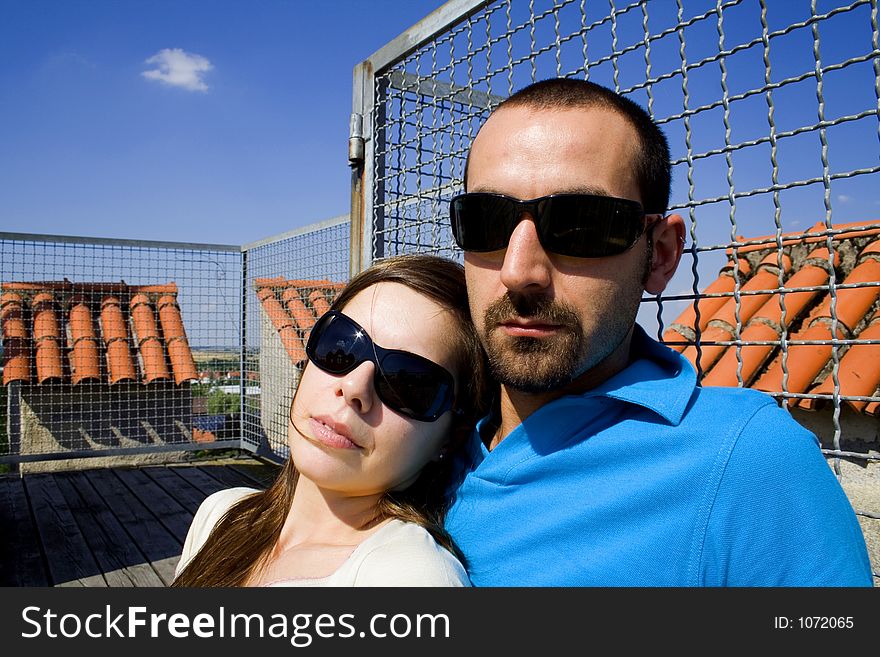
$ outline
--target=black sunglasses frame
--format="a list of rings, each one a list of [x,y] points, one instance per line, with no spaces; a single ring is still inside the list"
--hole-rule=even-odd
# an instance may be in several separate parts
[[[528,200],[522,200],[501,194],[485,192],[472,192],[457,195],[450,200],[450,223],[456,243],[465,252],[491,252],[506,248],[514,230],[527,213],[533,218],[540,243],[546,251],[560,255],[583,258],[596,258],[620,255],[634,246],[645,232],[663,217],[659,214],[645,214],[640,202],[608,196],[574,193],[554,194]]]
[[[424,357],[404,350],[386,349],[375,343],[366,331],[355,321],[340,311],[330,310],[319,319],[312,329],[306,347],[306,353],[310,362],[323,371],[338,376],[346,374],[368,360],[375,365],[373,384],[375,392],[384,405],[393,411],[416,420],[427,422],[434,422],[454,406],[454,379],[451,373],[443,367]],[[406,396],[408,389],[404,388],[402,392],[395,389],[388,371],[382,365],[390,357],[400,357],[422,369],[414,374],[429,373],[436,377],[437,391],[427,411],[420,412],[406,405]],[[332,322],[341,322],[350,329],[350,344],[346,344],[346,355],[354,356],[354,361],[338,367],[329,367],[318,355],[319,343]]]

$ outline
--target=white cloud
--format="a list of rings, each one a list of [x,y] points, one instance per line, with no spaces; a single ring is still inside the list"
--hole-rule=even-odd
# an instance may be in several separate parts
[[[853,199],[850,196],[841,194],[837,196],[838,201],[842,203],[848,203]]]
[[[207,91],[208,87],[201,77],[214,67],[208,59],[200,55],[190,53],[178,48],[174,49],[163,49],[144,62],[149,65],[155,65],[156,68],[141,73],[145,78],[192,91]]]

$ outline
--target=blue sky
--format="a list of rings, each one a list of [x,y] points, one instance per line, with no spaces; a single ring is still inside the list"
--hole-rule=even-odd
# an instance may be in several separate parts
[[[178,241],[243,244],[347,213],[350,205],[347,148],[353,67],[442,4],[442,0],[53,0],[0,0],[0,227],[1,231]]]
[[[180,241],[244,244],[347,213],[350,207],[347,144],[353,66],[444,3],[437,0],[0,0],[0,227],[2,231]],[[827,120],[877,106],[871,60],[828,73],[824,80]],[[826,65],[871,51],[870,7],[866,4],[822,22],[822,53]],[[870,118],[829,128],[828,135],[831,172],[876,166],[877,129]],[[876,218],[878,202],[873,175],[835,181],[832,190],[835,223]],[[811,29],[802,27],[773,41],[773,80],[796,76],[813,69]],[[780,131],[816,122],[816,82],[807,80],[777,90],[775,117]],[[815,131],[780,142],[779,175],[782,182],[815,177],[820,160],[819,136]],[[784,191],[784,230],[802,230],[825,218],[821,184]],[[762,93],[736,103],[731,115],[733,143],[766,133],[766,103]],[[764,145],[733,154],[738,190],[769,185],[769,148]],[[743,234],[756,236],[773,233],[771,195],[740,199],[737,220]],[[728,83],[733,94],[763,84],[761,49],[755,46],[731,58]],[[760,35],[757,0],[747,0],[725,11],[728,47]],[[727,193],[725,161],[718,156],[702,162],[694,176],[696,199]],[[724,140],[719,107],[692,120],[694,152],[718,147]],[[689,62],[712,54],[719,41],[714,21],[703,21],[687,31]],[[810,17],[809,0],[770,3],[768,17],[771,31]],[[718,97],[717,64],[691,72],[691,107]],[[681,82],[676,78],[656,85],[655,109],[662,117],[681,110]],[[653,74],[680,66],[677,35],[652,45]],[[617,24],[621,42],[643,36],[640,12],[631,12]],[[683,158],[685,139],[682,121],[664,124],[675,157]],[[684,163],[676,168],[673,203],[687,201],[687,180]],[[717,210],[720,242],[730,233],[726,206],[704,208],[703,217]],[[654,32],[675,20],[675,12],[651,11]],[[716,0],[687,0],[687,17],[712,8]],[[638,61],[621,72],[623,85],[645,66]],[[610,65],[594,72],[596,81],[611,84]],[[594,58],[602,53],[598,36],[591,45]],[[514,10],[527,13],[529,3],[524,0]],[[821,2],[817,10],[826,11],[837,3]],[[547,19],[537,27],[546,31],[553,21]],[[608,11],[600,2],[591,11]]]

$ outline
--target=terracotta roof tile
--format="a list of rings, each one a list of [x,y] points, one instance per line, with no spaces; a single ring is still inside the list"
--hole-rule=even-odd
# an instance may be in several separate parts
[[[60,380],[63,375],[63,369],[61,357],[61,342],[60,327],[57,318],[54,297],[51,292],[41,291],[34,295],[31,306],[33,317],[33,335],[36,351],[36,365],[37,379],[39,383],[44,383],[54,380]]]
[[[281,297],[284,307],[295,325],[303,331],[309,331],[316,321],[315,313],[310,310],[301,299],[299,288],[287,288],[282,291]]]
[[[197,369],[188,342],[179,306],[175,295],[165,294],[159,297],[157,304],[162,330],[174,373],[175,382],[179,384],[188,380],[195,380],[198,376]]]
[[[4,353],[4,383],[15,381],[29,382],[31,378],[31,370],[30,366],[31,352],[27,329],[25,323],[21,296],[13,292],[4,292],[0,298],[0,324],[2,330]]]
[[[824,224],[818,224],[805,233],[783,234],[784,290],[816,287],[820,288],[783,294],[785,313],[783,318],[776,266],[778,255],[775,238],[753,238],[764,243],[737,248],[737,255],[755,262],[760,258],[754,274],[741,284],[740,291],[755,291],[759,293],[740,296],[741,342],[779,342],[784,324],[788,340],[827,341],[831,339],[831,295],[827,288],[830,266],[826,235],[815,235],[825,230]],[[835,279],[837,285],[866,284],[860,287],[836,289],[834,299],[838,339],[871,341],[880,339],[880,284],[880,264],[880,228],[862,228],[870,223],[835,226],[833,235]],[[722,304],[700,305],[701,311],[712,306],[714,312],[700,321],[700,368],[703,385],[737,386],[737,368],[744,385],[772,393],[784,390],[781,351],[776,344],[751,344],[729,345],[713,343],[735,341],[734,299],[729,297]],[[832,346],[827,344],[788,345],[785,362],[787,373],[785,391],[797,393],[832,394]],[[880,345],[856,343],[839,349],[838,377],[841,396],[878,397],[880,382]],[[694,312],[691,306],[677,318],[663,336],[668,340],[695,340]],[[706,288],[706,292],[732,288],[729,262],[716,281]],[[854,410],[867,414],[878,414],[878,401],[847,400]],[[787,403],[813,410],[825,405],[825,400],[791,399]],[[696,366],[697,351],[694,345],[679,350]]]
[[[854,396],[872,396],[880,384],[880,345],[858,344],[852,346],[839,361],[838,378],[841,395]],[[860,332],[859,339],[868,340],[880,340],[880,314],[874,312],[874,317],[868,326]],[[812,394],[833,394],[833,377],[830,373],[820,385],[811,390]],[[798,406],[812,410],[820,408],[826,400],[812,399],[801,399]],[[855,400],[847,402],[857,411],[863,411],[870,402]]]
[[[767,290],[767,293],[741,296],[738,303],[734,297],[728,298],[725,302],[708,321],[702,336],[704,342],[727,341],[733,339],[736,325],[736,313],[738,305],[740,321],[745,324],[772,294],[771,290],[778,286],[779,269],[776,254],[768,254],[759,264],[755,273],[740,289],[744,291],[755,292]],[[718,359],[727,347],[725,345],[709,345],[702,347],[699,360],[701,370],[708,370]],[[682,352],[690,361],[695,363],[697,356],[696,347],[688,346]],[[784,274],[789,272],[791,265],[790,258],[784,254],[782,263]]]
[[[311,329],[319,317],[329,310],[332,301],[345,284],[332,282],[325,280],[291,280],[279,278],[258,278],[254,282],[263,310],[278,334],[291,361],[298,365],[306,359],[305,347]]]
[[[147,383],[162,379],[170,379],[170,373],[166,364],[165,355],[154,311],[148,295],[143,293],[138,293],[131,296],[130,305],[135,341],[140,353],[140,363],[142,372]]]
[[[216,436],[213,432],[194,427],[192,429],[192,441],[202,443],[213,442],[217,440]]]
[[[85,295],[77,295],[70,300],[69,323],[72,344],[71,357],[71,377],[74,384],[87,380],[100,380],[100,363],[99,344],[92,318]]]
[[[101,301],[100,317],[103,337],[106,349],[106,359],[110,385],[124,381],[135,381],[137,377],[129,348],[128,332],[120,301],[117,296],[105,296]]]
[[[309,300],[311,303],[317,317],[319,317],[330,310],[330,303],[328,303],[325,295],[325,291],[321,289],[315,289],[309,295]]]
[[[4,354],[3,384],[18,381],[42,384],[55,381],[77,384],[87,381],[106,381],[111,384],[127,381],[149,382],[173,377],[177,384],[197,378],[195,364],[188,343],[176,299],[176,284],[141,286],[130,286],[124,283],[77,283],[63,282],[6,283],[0,284],[4,291],[0,305]],[[132,347],[138,356],[141,375],[137,372],[132,355]],[[161,330],[155,320],[158,311]]]
[[[785,317],[783,321],[782,307],[779,293],[773,294],[753,316],[751,321],[741,334],[741,339],[746,342],[759,342],[778,341],[781,337],[783,323],[787,328],[821,292],[817,291],[788,292],[784,295]],[[790,289],[823,285],[829,278],[828,249],[818,248],[811,252],[802,267],[789,278],[783,289]],[[703,385],[736,386],[738,362],[736,349],[727,348],[719,360],[703,379]],[[743,364],[741,374],[744,381],[749,381],[764,364],[775,347],[771,345],[743,345],[740,350],[740,358]],[[834,261],[839,265],[839,257]]]
[[[705,297],[698,299],[695,308],[693,304],[689,304],[687,308],[682,314],[665,332],[663,336],[664,341],[671,342],[670,347],[680,352],[685,349],[687,345],[674,343],[683,340],[693,341],[695,337],[695,328],[697,320],[697,309],[699,313],[699,327],[701,331],[705,329],[713,315],[727,302],[728,297]],[[714,281],[704,290],[704,294],[732,293],[735,289],[734,268],[734,261],[730,260],[721,271],[718,278]],[[738,266],[740,278],[749,275],[751,267],[746,259],[740,257]]]
[[[807,391],[832,358],[832,346],[824,344],[794,345],[790,347],[786,364],[788,370],[787,391],[800,393]],[[836,338],[841,339],[856,338],[855,329],[880,295],[880,285],[858,288],[837,290],[835,308],[838,320]],[[825,341],[832,339],[831,295],[826,294],[822,303],[811,315],[803,328],[790,337],[795,340]],[[880,262],[869,258],[863,261],[843,280],[844,284],[880,281]],[[753,387],[767,391],[781,390],[783,374],[781,359],[777,359],[766,372],[756,382]]]

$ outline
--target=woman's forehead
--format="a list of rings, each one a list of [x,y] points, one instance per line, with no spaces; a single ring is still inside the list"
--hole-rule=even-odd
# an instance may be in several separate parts
[[[341,310],[363,327],[377,344],[390,349],[401,349],[422,355],[437,362],[448,358],[451,344],[448,338],[451,328],[452,316],[442,306],[428,297],[400,283],[381,282],[356,294]]]

